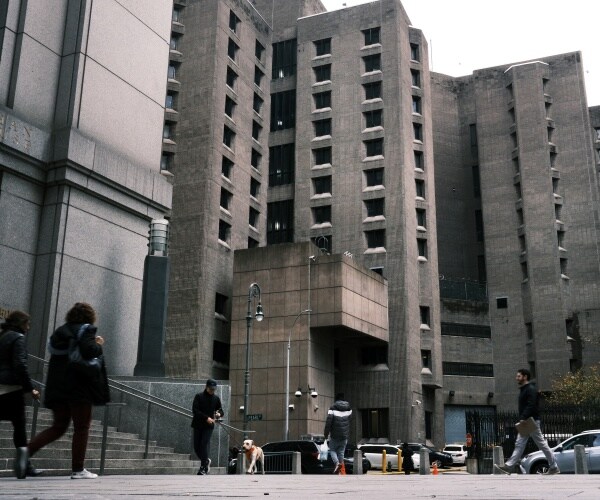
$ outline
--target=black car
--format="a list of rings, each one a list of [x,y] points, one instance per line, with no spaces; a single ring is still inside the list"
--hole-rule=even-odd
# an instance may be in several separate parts
[[[290,473],[292,466],[292,457],[291,452],[300,452],[301,462],[301,472],[304,474],[332,474],[335,467],[328,453],[321,450],[321,446],[314,441],[304,440],[290,440],[286,441],[273,442],[265,444],[262,448],[265,455],[265,465],[266,473],[271,474],[281,474]],[[345,457],[344,460],[345,469],[347,474],[352,474],[354,460],[350,457]],[[237,459],[231,459],[228,469],[229,473],[236,473]],[[366,473],[370,468],[370,462],[365,458],[363,458],[363,473]]]
[[[438,467],[448,467],[453,465],[453,460],[451,455],[443,452],[437,451],[430,447],[420,443],[408,443],[410,449],[415,453],[420,453],[420,448],[426,448],[429,452],[429,461],[432,466],[435,462]]]

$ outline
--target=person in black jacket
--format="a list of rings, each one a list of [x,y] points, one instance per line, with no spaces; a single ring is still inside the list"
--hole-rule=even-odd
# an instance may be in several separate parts
[[[338,474],[342,468],[346,445],[350,435],[350,423],[352,411],[348,402],[344,400],[344,393],[336,393],[334,404],[329,408],[324,433],[325,437],[328,441],[330,455],[335,466],[333,474]]]
[[[78,343],[82,358],[90,359],[102,356],[104,339],[96,334],[98,329],[93,325],[96,320],[96,314],[92,306],[86,303],[78,302],[67,312],[65,324],[59,327],[51,336],[48,348],[51,354],[47,377],[44,404],[53,411],[53,425],[34,437],[28,447],[30,456],[34,455],[38,450],[61,437],[66,431],[72,419],[74,428],[72,448],[72,479],[96,479],[97,475],[84,469],[84,463],[91,421],[93,405],[105,405],[110,399],[106,369],[103,362],[100,374],[92,379],[74,374],[69,368],[69,349]]]
[[[224,416],[220,398],[215,393],[217,382],[213,379],[208,379],[204,391],[195,395],[193,402],[193,418],[192,422],[194,451],[202,463],[197,475],[205,475],[209,473],[211,461],[209,457],[209,449],[210,441],[216,420]]]
[[[529,437],[531,437],[538,447],[544,454],[548,462],[549,467],[546,474],[556,474],[560,473],[555,457],[541,431],[538,401],[539,397],[537,389],[530,381],[531,374],[529,370],[525,369],[521,369],[517,371],[516,380],[520,388],[518,403],[520,424],[531,417],[535,423],[535,429],[529,435],[523,435],[519,433],[515,444],[515,448],[510,458],[506,461],[504,465],[495,465],[496,469],[504,473],[509,475],[513,472],[524,451]]]
[[[28,476],[37,476],[40,472],[33,468],[27,457],[27,448],[25,408],[24,392],[30,393],[35,399],[39,399],[40,393],[33,385],[28,371],[25,335],[30,327],[30,316],[21,311],[12,311],[6,318],[4,323],[0,327],[0,420],[6,420],[11,421],[13,428],[13,440],[17,453],[14,464],[16,478],[22,479]]]
[[[403,469],[406,475],[410,475],[410,472],[414,470],[414,464],[412,456],[414,452],[410,448],[407,442],[403,442],[401,449],[402,465],[402,471]]]

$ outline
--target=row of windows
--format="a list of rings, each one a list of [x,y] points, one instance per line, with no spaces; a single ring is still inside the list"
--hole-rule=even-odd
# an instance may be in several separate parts
[[[491,338],[491,327],[484,325],[479,325],[456,323],[441,322],[441,335],[481,338]]]
[[[491,364],[472,363],[450,362],[442,362],[443,375],[467,376],[478,377],[493,377],[493,365]]]

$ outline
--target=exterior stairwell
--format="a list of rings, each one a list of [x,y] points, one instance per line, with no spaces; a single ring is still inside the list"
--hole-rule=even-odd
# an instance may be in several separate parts
[[[104,470],[104,475],[121,475],[178,474],[195,474],[200,466],[199,461],[190,460],[190,454],[175,453],[172,448],[158,446],[156,441],[149,441],[148,457],[144,459],[146,442],[136,434],[120,432],[114,427],[108,427],[107,442]],[[72,424],[66,434],[37,453],[31,460],[34,467],[43,470],[43,476],[63,476],[71,474],[71,442],[73,429]],[[15,452],[11,422],[0,421],[0,477],[12,477]],[[98,473],[100,468],[103,425],[99,420],[92,420],[85,463],[85,469]],[[49,427],[52,422],[52,414],[50,410],[39,408],[36,434]],[[27,407],[28,439],[31,439],[30,433],[33,411],[33,407]],[[211,473],[219,473],[211,469]]]

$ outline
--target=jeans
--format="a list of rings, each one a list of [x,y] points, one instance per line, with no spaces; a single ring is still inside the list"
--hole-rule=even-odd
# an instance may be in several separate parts
[[[52,426],[34,437],[29,444],[29,455],[32,456],[40,449],[52,442],[60,438],[67,430],[72,418],[74,429],[72,443],[72,472],[78,472],[84,470],[84,463],[87,447],[92,414],[92,407],[91,403],[79,402],[81,403],[63,403],[52,408],[53,414],[53,422]]]
[[[338,440],[331,438],[328,443],[329,447],[329,452],[333,462],[336,465],[341,462],[343,462],[344,455],[347,442],[347,439],[342,440]]]
[[[522,436],[520,433],[516,439],[515,448],[511,456],[505,463],[507,466],[512,467],[518,463],[525,449],[529,437],[531,437],[540,450],[543,452],[548,462],[550,468],[557,467],[556,459],[546,440],[541,433],[540,422],[539,420],[535,420],[536,428],[529,436]]]
[[[193,428],[193,438],[194,450],[201,462],[202,466],[208,465],[209,451],[210,440],[214,429],[214,427],[202,427],[198,428]]]
[[[0,395],[0,407],[2,410],[2,419],[4,419],[12,422],[13,428],[13,441],[16,448],[24,447],[27,445],[26,432],[25,405],[24,395],[22,390],[17,390],[6,394]]]

